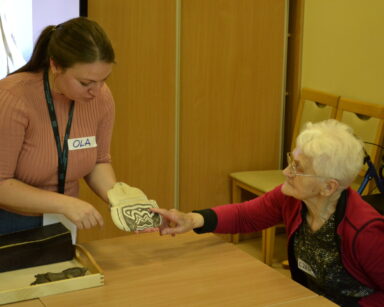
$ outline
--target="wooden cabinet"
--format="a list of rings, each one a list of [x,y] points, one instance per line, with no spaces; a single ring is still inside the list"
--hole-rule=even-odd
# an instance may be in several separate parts
[[[186,211],[230,202],[229,174],[234,171],[277,168],[279,164],[281,139],[284,60],[285,1],[245,0],[228,1],[202,0],[183,0],[182,5],[181,68],[180,166],[180,208]]]
[[[111,151],[115,170],[119,180],[142,189],[149,198],[156,199],[160,207],[171,208],[175,207],[185,211],[209,207],[230,201],[229,179],[228,174],[235,171],[275,168],[279,167],[282,138],[286,25],[286,0],[110,0],[90,0],[88,4],[88,16],[101,24],[112,40],[116,53],[116,65],[108,82],[116,102],[116,120]],[[114,228],[110,220],[107,206],[97,199],[83,183],[80,196],[94,203],[105,217],[106,227],[79,232],[79,241],[126,234]]]

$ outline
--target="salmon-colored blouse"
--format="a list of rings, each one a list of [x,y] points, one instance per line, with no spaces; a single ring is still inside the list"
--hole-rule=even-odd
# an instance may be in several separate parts
[[[0,80],[0,182],[7,179],[13,178],[35,187],[51,191],[57,191],[58,178],[58,155],[44,92],[43,81],[43,73],[28,73],[16,73]],[[65,190],[65,195],[78,196],[78,180],[91,172],[97,163],[111,163],[110,146],[114,117],[114,102],[108,86],[104,84],[96,98],[88,102],[75,102],[72,124],[69,139],[71,144],[68,156],[68,163]],[[52,93],[59,129],[62,144],[67,123],[70,101],[63,95]]]

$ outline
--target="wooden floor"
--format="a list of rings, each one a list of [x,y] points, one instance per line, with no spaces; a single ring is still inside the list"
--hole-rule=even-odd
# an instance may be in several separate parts
[[[280,233],[276,235],[275,244],[275,248],[273,262],[272,267],[281,273],[289,277],[290,277],[290,273],[289,269],[283,269],[281,262],[287,259],[287,239],[285,233]],[[261,259],[261,236],[250,239],[240,241],[236,246],[241,249],[258,259]]]

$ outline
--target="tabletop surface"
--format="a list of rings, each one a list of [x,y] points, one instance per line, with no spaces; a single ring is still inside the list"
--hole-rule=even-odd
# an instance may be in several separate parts
[[[149,234],[131,235],[115,238],[95,241],[84,244],[104,271],[105,279],[105,285],[95,288],[86,289],[40,298],[42,305],[37,300],[25,302],[21,307],[58,306],[170,306],[272,306],[278,304],[282,306],[336,306],[300,285],[229,243],[212,234],[199,235],[192,233],[174,236],[160,236],[156,233]]]

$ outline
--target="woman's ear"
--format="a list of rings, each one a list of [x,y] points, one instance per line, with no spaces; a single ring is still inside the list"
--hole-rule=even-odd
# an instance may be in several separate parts
[[[323,196],[327,196],[328,197],[335,193],[338,189],[340,187],[340,183],[337,180],[333,179],[328,179],[325,183],[325,184],[320,194]]]
[[[57,73],[61,72],[61,69],[59,65],[57,65],[52,57],[50,57],[49,61],[51,72],[52,70],[53,75],[56,75]]]

